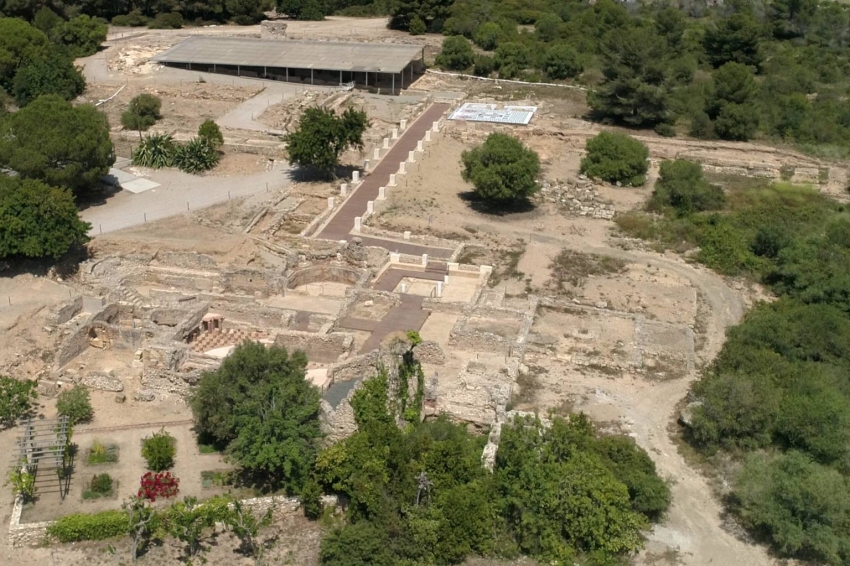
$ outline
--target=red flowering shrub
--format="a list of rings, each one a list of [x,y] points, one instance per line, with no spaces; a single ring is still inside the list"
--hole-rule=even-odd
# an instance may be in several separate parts
[[[179,479],[168,472],[155,473],[153,472],[148,472],[141,477],[141,485],[137,495],[142,498],[155,502],[157,498],[168,498],[176,496],[179,490]]]

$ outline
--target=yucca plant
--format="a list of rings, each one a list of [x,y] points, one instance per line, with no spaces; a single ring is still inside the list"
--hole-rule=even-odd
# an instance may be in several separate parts
[[[175,144],[172,136],[168,134],[152,134],[145,137],[137,147],[133,150],[132,157],[134,165],[148,167],[156,169],[171,166],[174,160],[177,147]]]
[[[218,164],[219,158],[219,154],[210,142],[205,137],[195,137],[183,145],[177,147],[174,157],[174,164],[182,171],[193,174],[207,171],[213,168]]]

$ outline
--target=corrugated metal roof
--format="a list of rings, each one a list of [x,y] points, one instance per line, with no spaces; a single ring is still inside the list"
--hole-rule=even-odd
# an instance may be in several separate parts
[[[236,65],[246,66],[341,71],[400,73],[411,62],[421,55],[422,46],[391,44],[320,42],[312,42],[288,40],[269,40],[221,37],[192,36],[152,59],[157,62],[166,63]]]

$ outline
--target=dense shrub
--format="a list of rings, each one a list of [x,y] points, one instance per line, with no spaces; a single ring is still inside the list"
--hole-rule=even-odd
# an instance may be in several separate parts
[[[747,141],[753,137],[757,128],[757,115],[753,107],[746,105],[733,104],[729,103],[722,106],[718,116],[714,123],[714,131],[720,139],[739,141]]]
[[[171,468],[174,464],[174,458],[176,454],[176,439],[163,429],[158,432],[152,434],[143,439],[142,448],[142,455],[146,460],[148,469],[158,472]]]
[[[176,146],[173,156],[173,164],[182,171],[188,173],[195,174],[204,172],[214,168],[219,163],[219,155],[214,145],[205,137],[196,137],[183,144]]]
[[[581,161],[581,172],[593,178],[598,178],[611,183],[620,183],[627,186],[642,186],[645,182],[645,177],[648,167],[648,148],[642,143],[627,135],[616,132],[605,132],[600,133],[586,143],[587,155]]]
[[[92,514],[75,514],[62,517],[47,527],[47,534],[61,542],[66,543],[93,540],[101,540],[124,535],[128,530],[128,516],[122,511],[116,510]]]
[[[124,128],[138,131],[141,139],[141,132],[147,130],[161,118],[161,100],[155,96],[147,93],[143,93],[134,97],[130,102],[126,111],[121,114],[121,123]]]
[[[132,154],[132,159],[134,165],[157,169],[170,166],[173,164],[177,146],[170,134],[152,134],[143,138],[140,144],[133,149]]]
[[[81,385],[75,385],[73,388],[62,391],[58,396],[56,405],[59,415],[64,416],[68,416],[70,424],[74,425],[83,422],[88,422],[93,418],[94,412],[90,400],[90,394],[87,388]]]
[[[452,36],[445,39],[443,43],[442,48],[436,59],[436,64],[446,69],[462,71],[470,67],[473,63],[474,56],[471,45],[463,36]]]
[[[182,15],[178,12],[172,12],[168,13],[160,13],[155,16],[155,18],[147,23],[147,27],[151,29],[178,29],[182,28],[184,21]]]
[[[0,376],[0,426],[4,427],[13,425],[17,420],[27,414],[32,407],[33,402],[37,399],[37,382],[33,380],[20,380],[4,376]]]
[[[551,79],[561,80],[574,77],[581,73],[582,67],[578,54],[572,46],[565,44],[557,44],[550,48],[546,53],[544,65],[544,70]]]
[[[17,70],[11,91],[19,107],[23,107],[43,95],[56,94],[67,100],[73,100],[85,90],[86,82],[79,69],[77,69],[69,59],[57,53],[50,58],[29,60]]]
[[[733,489],[737,512],[744,524],[756,532],[764,534],[783,556],[798,556],[835,566],[846,564],[850,558],[848,535],[850,528],[850,484],[846,478],[836,471],[813,462],[804,454],[792,451],[785,454],[751,454],[734,481]]]
[[[499,78],[510,79],[518,75],[524,69],[529,66],[531,55],[526,46],[518,42],[508,42],[500,44],[496,49],[495,56],[495,61],[499,71]]]
[[[408,28],[410,35],[423,35],[427,31],[425,22],[417,15],[412,18],[409,23]]]
[[[137,497],[154,502],[158,499],[175,497],[179,491],[179,479],[169,472],[161,472],[157,473],[151,472],[146,472],[141,478]]]
[[[218,149],[223,145],[224,139],[221,131],[218,125],[213,120],[207,119],[199,127],[197,136],[204,139],[214,148]]]
[[[721,209],[725,201],[725,194],[721,188],[706,181],[700,163],[684,160],[662,161],[659,174],[649,205],[651,209],[660,210],[669,206],[679,214],[689,214],[695,212]]]
[[[481,54],[476,54],[474,60],[474,68],[473,72],[476,76],[489,77],[496,69],[495,58]]]
[[[113,17],[111,21],[112,25],[117,26],[146,26],[151,19],[146,17],[138,10],[134,10],[126,15],[118,15]]]
[[[463,178],[472,183],[478,196],[491,203],[501,204],[526,199],[539,190],[537,180],[540,170],[540,163],[537,154],[524,146],[515,138],[502,134],[490,134],[483,144],[462,154],[462,161],[464,165]]]
[[[473,39],[476,45],[487,51],[492,51],[497,48],[500,40],[504,34],[500,26],[494,22],[485,22],[476,29]]]

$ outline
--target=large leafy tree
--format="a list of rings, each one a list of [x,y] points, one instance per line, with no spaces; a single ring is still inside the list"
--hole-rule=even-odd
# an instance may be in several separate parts
[[[461,35],[447,37],[443,43],[442,48],[436,59],[436,64],[446,69],[453,70],[464,70],[470,67],[474,61],[474,53],[468,40]]]
[[[501,204],[523,200],[534,194],[539,188],[536,181],[540,171],[539,157],[535,152],[527,148],[517,139],[504,134],[490,134],[483,144],[462,154],[462,161],[464,165],[463,178],[472,183],[477,194],[487,202]]]
[[[699,163],[685,160],[662,161],[658,182],[657,180],[650,203],[650,208],[660,210],[667,206],[671,207],[679,214],[683,215],[708,210],[716,210],[722,207],[725,201],[725,194],[721,188],[708,182],[705,178]]]
[[[58,44],[64,47],[72,58],[84,57],[94,54],[106,39],[108,28],[106,22],[98,18],[92,18],[87,15],[79,15],[54,27],[51,31],[51,38]]]
[[[267,348],[259,343],[248,342],[236,348],[217,370],[203,375],[191,400],[197,432],[224,447],[228,458],[248,471],[262,476],[273,482],[279,482],[291,492],[299,492],[308,477],[314,461],[321,435],[318,417],[320,396],[317,388],[305,380],[306,357],[302,352],[288,353],[284,348],[276,347]]]
[[[668,120],[668,98],[665,82],[667,45],[665,40],[648,27],[632,27],[609,34],[602,47],[604,81],[588,98],[592,109],[605,119],[641,127],[651,126]]]
[[[346,148],[351,147],[363,148],[362,136],[369,123],[366,113],[349,108],[338,117],[333,111],[320,108],[309,108],[303,113],[297,129],[286,136],[290,161],[302,167],[314,167],[328,177],[332,177],[339,162],[339,157]]]
[[[50,185],[70,188],[78,196],[94,188],[102,177],[107,173],[115,158],[106,117],[94,107],[90,105],[73,106],[58,95],[48,95],[40,97],[16,113],[7,115],[0,123],[0,165],[7,167],[25,178],[39,179]]]
[[[80,220],[71,193],[65,189],[51,187],[37,180],[15,178],[0,174],[0,258],[19,257],[48,257],[57,258],[66,252],[72,245],[85,243],[90,225]]]
[[[42,95],[55,94],[66,100],[72,100],[81,94],[85,89],[86,81],[80,72],[67,57],[57,53],[50,57],[29,60],[20,67],[15,74],[12,92],[18,105],[23,107]]]
[[[142,137],[141,132],[146,131],[160,119],[161,101],[158,97],[147,93],[142,93],[132,98],[127,108],[121,115],[121,123],[124,128],[139,131],[140,141]]]
[[[716,118],[725,104],[750,105],[758,93],[758,85],[755,80],[754,74],[751,67],[735,62],[730,62],[723,65],[714,72],[713,82],[706,110],[710,118]]]
[[[0,18],[0,88],[11,90],[13,78],[18,69],[28,59],[43,59],[48,56],[50,48],[49,40],[45,34],[21,19],[13,18]]]

